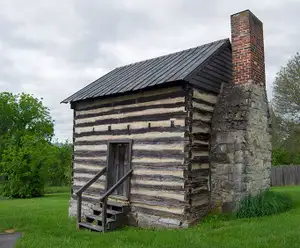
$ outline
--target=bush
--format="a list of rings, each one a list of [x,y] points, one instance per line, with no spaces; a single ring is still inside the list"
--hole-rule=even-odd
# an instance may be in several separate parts
[[[299,152],[293,152],[287,149],[281,148],[277,148],[279,149],[273,149],[272,152],[272,164],[273,166],[282,165],[299,165],[300,163],[300,156]]]
[[[15,146],[13,145],[7,148],[2,155],[2,160],[0,163],[0,167],[3,174],[7,178],[2,182],[1,193],[4,196],[20,198],[36,197],[44,195],[44,186],[47,175],[47,169],[49,165],[51,157],[49,153],[50,149],[49,148],[50,144],[42,140],[37,140],[35,136],[25,136],[21,138],[20,146]]]
[[[41,100],[36,98],[29,94],[14,94],[1,91],[0,96],[0,177],[4,180],[1,180],[0,195],[11,197],[17,197],[24,198],[40,196],[44,194],[44,187],[47,177],[49,162],[52,156],[51,145],[51,140],[54,134],[54,124],[49,112],[49,109],[44,106]]]
[[[275,192],[268,190],[256,196],[249,196],[244,199],[240,202],[239,207],[236,213],[236,217],[241,218],[246,218],[259,217],[271,215],[280,213],[289,210],[292,206],[292,201],[289,196],[282,193]]]
[[[71,144],[67,141],[64,143],[57,143],[52,145],[52,150],[53,156],[52,161],[50,167],[49,165],[48,174],[47,185],[50,186],[67,186],[71,184],[72,174],[72,144]]]

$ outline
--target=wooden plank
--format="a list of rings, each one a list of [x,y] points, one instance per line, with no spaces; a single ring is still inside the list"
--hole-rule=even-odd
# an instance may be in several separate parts
[[[76,116],[75,123],[77,124],[88,123],[92,122],[93,123],[97,121],[114,120],[118,119],[135,118],[143,116],[150,116],[158,113],[160,114],[173,113],[177,113],[183,111],[184,111],[184,106],[180,106],[182,107],[170,108],[162,108],[162,107],[155,109],[156,108],[151,108],[143,111],[139,111],[124,113],[122,111],[118,111],[117,113],[109,115],[101,115],[99,114],[93,117],[85,118],[77,118]],[[141,121],[141,118],[136,119]]]
[[[300,165],[296,165],[292,166],[293,165],[289,166],[273,166],[271,169],[271,185],[274,186],[279,186],[296,185],[300,185]]]
[[[184,144],[186,140],[186,138],[182,137],[156,137],[154,138],[150,136],[140,139],[134,140],[134,144],[146,144],[144,145],[151,144],[180,144]],[[107,140],[84,140],[80,141],[75,141],[75,145],[96,145],[107,144]]]
[[[97,108],[107,107],[120,106],[138,103],[140,103],[158,100],[163,99],[171,98],[184,97],[185,93],[181,88],[177,87],[178,88],[169,88],[166,90],[158,90],[154,91],[144,92],[141,94],[133,94],[129,96],[118,97],[116,98],[111,98],[106,100],[94,101],[94,103],[90,103],[86,104],[80,103],[78,104],[76,109],[79,110],[91,110]]]
[[[86,127],[98,125],[111,124],[123,123],[127,122],[146,121],[151,121],[168,120],[172,118],[185,118],[186,112],[181,110],[174,112],[159,113],[146,115],[137,116],[133,116],[121,118],[114,118],[99,120],[87,122],[80,123],[76,123],[74,127]]]
[[[141,203],[149,205],[160,206],[164,206],[169,208],[172,207],[183,207],[188,206],[188,203],[186,201],[182,201],[174,199],[157,196],[154,196],[142,194],[131,194],[131,201],[132,201],[136,203]]]
[[[79,114],[77,114],[76,117],[77,120],[80,119],[88,118],[101,116],[118,114],[122,113],[122,114],[126,113],[130,113],[148,110],[152,109],[165,108],[176,108],[185,106],[183,101],[180,102],[174,103],[168,103],[157,105],[155,105],[155,102],[153,105],[145,106],[127,107],[121,108],[123,109],[110,110],[106,111],[104,110],[100,112],[84,114],[85,113]]]

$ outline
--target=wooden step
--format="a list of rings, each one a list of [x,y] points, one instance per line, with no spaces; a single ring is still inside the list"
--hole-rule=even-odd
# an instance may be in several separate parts
[[[107,205],[119,207],[125,207],[129,205],[129,201],[128,203],[123,203],[110,200],[108,200],[107,203]],[[102,204],[101,202],[100,204]]]
[[[102,222],[102,214],[100,215],[88,215],[87,214],[86,219],[90,219],[100,221]],[[107,223],[115,221],[115,220],[111,218],[107,218]]]
[[[114,211],[118,211],[124,213],[126,213],[126,215],[129,211],[129,204],[126,204],[112,201],[108,201],[107,204],[107,209],[113,210]],[[100,208],[102,208],[102,203],[100,203]]]
[[[96,225],[90,224],[92,223],[84,222],[80,222],[79,225],[80,228],[86,228],[93,231],[101,232],[103,231],[103,227]]]
[[[122,212],[114,210],[108,209],[107,207],[107,213],[110,214],[115,215],[122,214]],[[102,213],[102,208],[98,207],[93,207],[93,209],[92,207],[93,211],[99,212]]]

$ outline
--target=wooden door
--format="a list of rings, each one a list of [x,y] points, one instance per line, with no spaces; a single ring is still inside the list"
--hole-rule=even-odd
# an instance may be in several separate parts
[[[117,143],[113,142],[110,142],[109,145],[108,166],[107,181],[107,190],[109,189],[119,181],[126,173],[126,172],[130,170],[130,163],[131,147],[131,143],[127,142],[121,142]],[[129,189],[129,183],[127,179],[126,181],[117,188],[113,193],[113,195],[128,197]]]

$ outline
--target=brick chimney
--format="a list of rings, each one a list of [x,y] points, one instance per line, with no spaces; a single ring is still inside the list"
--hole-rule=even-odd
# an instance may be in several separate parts
[[[255,17],[248,9],[231,16],[232,38],[232,47],[233,77],[232,84],[225,84],[218,97],[218,101],[215,107],[213,115],[211,129],[210,152],[211,188],[211,201],[212,207],[221,206],[223,211],[231,211],[237,208],[239,201],[249,195],[256,195],[270,187],[271,149],[268,108],[268,104],[265,86],[265,66],[264,59],[263,26],[262,22]]]
[[[263,86],[265,85],[265,72],[264,49],[263,28],[263,24],[250,10],[246,10],[235,14],[231,15],[231,25],[232,47],[233,75],[233,83],[236,84],[252,83]]]

